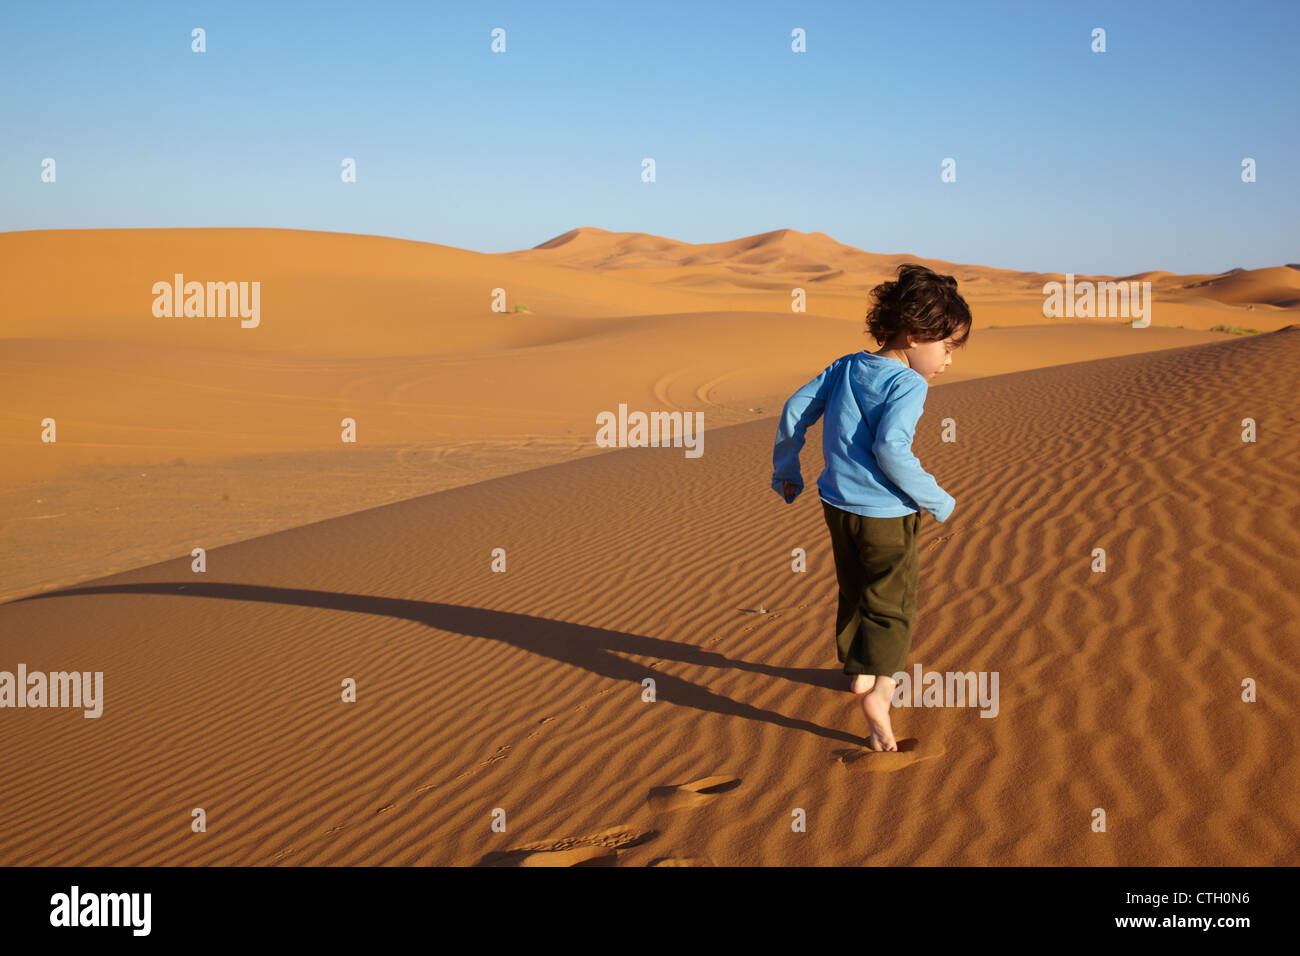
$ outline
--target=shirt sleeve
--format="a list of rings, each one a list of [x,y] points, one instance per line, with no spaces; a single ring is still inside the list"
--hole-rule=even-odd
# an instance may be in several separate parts
[[[783,483],[788,481],[797,487],[795,498],[804,488],[799,462],[799,454],[805,442],[805,432],[808,426],[816,422],[823,413],[835,363],[833,363],[815,378],[795,392],[786,402],[779,423],[773,454],[773,469],[772,488],[784,497]]]
[[[924,409],[924,404],[929,385],[917,375],[900,375],[887,398],[878,426],[872,450],[881,470],[898,488],[921,508],[931,512],[940,523],[949,517],[955,506],[955,499],[941,488],[933,477],[925,471],[912,451],[916,425]]]

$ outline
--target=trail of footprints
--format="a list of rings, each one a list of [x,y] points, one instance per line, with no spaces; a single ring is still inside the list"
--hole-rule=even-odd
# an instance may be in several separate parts
[[[581,837],[571,837],[533,843],[505,851],[495,851],[486,855],[478,865],[504,867],[552,867],[617,865],[618,851],[646,844],[660,834],[656,829],[643,830],[630,826],[619,826]],[[683,784],[654,787],[648,793],[646,804],[652,814],[661,815],[698,809],[710,805],[718,796],[741,786],[741,778],[724,775],[711,775]],[[865,771],[892,772],[925,760],[941,756],[945,751],[941,745],[910,738],[898,740],[898,752],[877,753],[865,747],[842,748],[832,751],[837,763]],[[647,866],[713,866],[709,860],[692,857],[662,857],[649,862]],[[487,766],[508,756],[511,745],[503,745],[477,767]],[[289,847],[278,852],[273,861],[277,863],[296,852],[297,848]],[[337,824],[324,831],[327,836],[342,831],[348,824]],[[394,809],[399,805],[395,802],[377,808],[376,816]],[[433,789],[437,784],[425,784],[413,792],[420,793]],[[455,780],[468,775],[471,770],[459,774]],[[541,723],[551,722],[555,717],[546,717]]]
[[[617,864],[619,851],[646,844],[660,835],[658,830],[625,825],[609,828],[590,835],[535,842],[507,850],[487,853],[477,865],[492,867],[543,867],[610,866]],[[688,783],[651,788],[646,799],[651,814],[660,815],[701,808],[713,802],[716,797],[740,786],[742,779],[726,775],[711,775]],[[665,856],[650,861],[647,866],[713,866],[711,862],[703,858]],[[273,862],[278,863],[297,852],[296,847],[288,847],[277,852]],[[346,829],[346,823],[327,828],[326,836]],[[395,808],[398,804],[390,803],[378,809],[375,814],[381,814]],[[508,747],[502,747],[488,762],[500,758]],[[431,789],[433,785],[426,785],[415,792]]]
[[[618,826],[587,836],[537,842],[509,850],[489,853],[477,864],[483,866],[549,866],[554,867],[616,865],[619,851],[645,844],[659,835],[657,829],[643,830],[629,826]],[[716,797],[740,786],[742,779],[725,775],[712,775],[688,783],[651,788],[646,804],[653,814],[666,814],[701,808],[713,802]],[[944,754],[943,746],[907,738],[898,741],[898,752],[876,753],[865,747],[842,748],[831,752],[838,763],[859,770],[891,772]],[[647,866],[713,866],[709,860],[693,857],[662,857],[649,862]],[[479,764],[453,778],[459,780],[508,757],[513,746],[505,743]],[[277,852],[276,863],[298,851],[291,847]],[[323,834],[331,836],[349,826],[345,823],[329,827]],[[376,816],[395,809],[399,803],[393,802],[377,808]],[[762,613],[771,621],[781,613],[754,609],[751,613]],[[419,786],[413,793],[424,793],[439,785],[435,783]],[[575,712],[586,710],[598,701],[593,700],[569,710]],[[538,723],[543,726],[556,720],[557,716],[547,716]],[[613,692],[619,688],[609,688],[596,694],[597,699]],[[540,728],[528,734],[526,739],[537,737],[543,732]],[[665,662],[655,661],[647,666],[653,670]],[[722,640],[720,635],[707,643],[712,644]]]
[[[620,851],[647,844],[661,834],[656,830],[624,825],[597,832],[588,836],[536,842],[508,850],[490,852],[477,865],[492,867],[542,867],[617,866]],[[712,775],[689,783],[653,788],[648,795],[647,804],[652,814],[659,815],[700,808],[714,801],[717,796],[740,786],[742,779],[725,775]],[[647,866],[713,866],[711,862],[703,858],[665,856],[650,861]]]

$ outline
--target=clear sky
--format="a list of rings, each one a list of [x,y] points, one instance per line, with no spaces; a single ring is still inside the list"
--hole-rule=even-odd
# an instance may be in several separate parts
[[[64,2],[4,0],[0,4],[0,231],[56,228],[221,226],[284,227],[396,236],[488,252],[528,248],[579,225],[651,233],[691,242],[715,242],[780,228],[817,231],[872,252],[913,254],[1012,269],[1111,274],[1156,269],[1210,273],[1300,261],[1300,1],[1146,2],[743,2],[594,0],[590,2]],[[206,29],[207,53],[191,53],[192,28]],[[357,160],[357,183],[339,180],[344,157]],[[1241,182],[1242,158],[1256,159],[1258,182]],[[642,158],[657,161],[657,183],[641,182]],[[1091,53],[1091,31],[1105,28],[1107,53]],[[46,156],[57,161],[57,183],[39,181]],[[807,53],[790,52],[794,28],[806,30]],[[957,182],[940,182],[940,164],[955,158]],[[506,30],[506,53],[489,49],[495,27]]]

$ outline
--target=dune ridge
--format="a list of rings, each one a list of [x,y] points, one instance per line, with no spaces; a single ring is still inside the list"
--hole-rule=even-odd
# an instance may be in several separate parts
[[[1065,282],[1066,274],[999,269],[907,254],[871,253],[840,242],[823,233],[783,229],[722,242],[695,244],[637,232],[615,232],[593,227],[579,227],[531,248],[503,254],[516,261],[556,264],[592,272],[635,276],[640,274],[661,284],[685,284],[698,288],[721,283],[728,274],[763,278],[768,281],[777,273],[864,291],[894,276],[900,263],[915,262],[956,278],[965,294],[978,295],[1014,292],[1040,295],[1044,282]],[[1075,273],[1076,280],[1150,281],[1154,297],[1186,303],[1198,299],[1228,305],[1253,305],[1263,308],[1290,309],[1300,305],[1300,273],[1288,265],[1246,270],[1237,267],[1216,275],[1180,275],[1164,270],[1151,270],[1120,277]],[[764,287],[756,281],[750,287]]]

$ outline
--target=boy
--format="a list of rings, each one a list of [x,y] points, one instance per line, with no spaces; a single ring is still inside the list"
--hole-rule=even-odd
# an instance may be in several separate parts
[[[917,538],[922,508],[942,523],[951,515],[956,502],[922,467],[910,449],[929,385],[951,362],[951,351],[966,344],[972,324],[970,310],[957,291],[957,280],[910,262],[899,267],[897,281],[883,282],[872,290],[873,305],[866,318],[867,330],[883,347],[842,356],[786,401],[774,446],[772,487],[790,504],[804,488],[798,458],[806,428],[824,414],[823,443],[825,467],[817,483],[832,544],[839,589],[836,632],[838,654],[869,724],[869,747],[874,751],[898,750],[888,715],[897,673],[904,670],[916,616]]]

